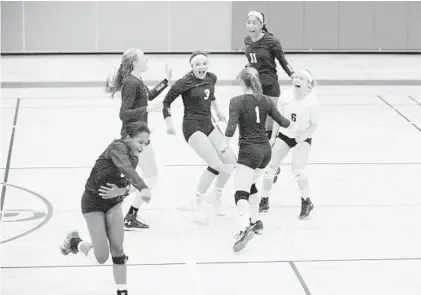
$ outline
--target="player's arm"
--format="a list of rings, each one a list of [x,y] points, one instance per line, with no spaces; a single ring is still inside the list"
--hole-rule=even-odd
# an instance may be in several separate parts
[[[292,128],[292,126],[291,122],[280,113],[275,103],[270,99],[267,100],[270,106],[269,108],[269,112],[268,113],[270,117],[272,117],[275,122],[280,126],[284,128]],[[272,135],[275,133],[273,128]],[[279,131],[279,126],[278,129]]]
[[[225,136],[223,144],[228,146],[230,140],[234,135],[237,126],[239,121],[240,113],[239,107],[237,103],[237,100],[233,99],[231,99],[229,107],[229,117],[226,130],[225,132]]]
[[[281,45],[279,41],[280,40],[276,40],[274,45],[273,48],[273,49],[275,56],[278,60],[281,66],[287,75],[292,78],[294,71],[293,69],[286,59]]]
[[[166,79],[164,79],[157,85],[152,89],[150,91],[148,88],[149,94],[149,100],[152,100],[156,98],[168,85],[168,80]]]
[[[133,105],[135,101],[137,89],[137,84],[132,81],[127,81],[126,79],[125,83],[124,88],[122,92],[122,104],[120,110],[119,116],[122,121],[136,120],[142,116],[147,113],[147,106],[133,109]]]
[[[167,126],[173,126],[171,115],[171,105],[177,98],[182,92],[182,85],[184,84],[182,80],[178,80],[169,90],[166,95],[166,96],[163,101],[163,115],[165,120],[167,124]]]
[[[280,125],[275,121],[273,121],[272,133],[271,137],[274,141],[275,140],[278,134],[280,127]],[[282,98],[282,93],[280,98],[279,96],[277,107],[277,109],[282,115],[284,112],[284,101]]]
[[[320,117],[320,111],[321,113],[320,106],[318,105],[312,105],[310,109],[310,125],[307,129],[303,134],[300,134],[300,137],[304,140],[311,137],[314,133],[319,125]]]
[[[127,149],[121,145],[115,145],[110,148],[109,154],[111,159],[116,166],[119,170],[132,184],[138,191],[149,188],[133,167],[130,161],[129,157],[127,153]]]

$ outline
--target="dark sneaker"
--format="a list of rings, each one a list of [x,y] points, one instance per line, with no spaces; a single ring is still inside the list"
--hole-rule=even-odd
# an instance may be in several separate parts
[[[301,199],[302,203],[301,210],[301,212],[299,216],[299,219],[305,219],[309,216],[310,212],[314,209],[314,206],[311,201],[310,198],[308,198],[305,200]]]
[[[259,213],[267,212],[269,209],[269,198],[261,198],[261,200],[259,206]]]
[[[76,254],[79,252],[78,247],[79,242],[83,240],[81,240],[77,231],[73,231],[69,232],[65,239],[63,243],[60,247],[61,253],[64,255],[68,255],[69,253]]]
[[[253,224],[250,220],[250,227],[251,225],[253,232],[254,230],[254,233],[258,234],[262,233],[263,229],[264,229],[263,224],[261,220],[258,220],[254,223]]]
[[[251,226],[248,226],[245,230],[236,235],[236,239],[235,243],[233,247],[234,252],[238,252],[244,249],[247,244],[254,236],[255,235],[253,230]]]
[[[124,219],[124,225],[126,230],[146,229],[150,228],[149,227],[147,224],[136,218],[136,216],[132,214],[127,214],[125,218]]]

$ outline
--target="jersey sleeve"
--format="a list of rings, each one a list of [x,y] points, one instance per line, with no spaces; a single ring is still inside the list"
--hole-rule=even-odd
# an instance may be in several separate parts
[[[122,95],[122,102],[120,110],[119,116],[122,121],[135,120],[139,118],[145,114],[147,110],[146,107],[142,107],[133,109],[133,105],[135,101],[136,97],[137,89],[137,84],[129,80],[125,80],[123,83],[122,92],[121,97]]]
[[[125,177],[132,183],[134,187],[140,191],[145,188],[148,188],[146,184],[133,167],[129,158],[127,148],[122,144],[115,144],[110,147],[109,155],[114,164]]]
[[[288,76],[291,76],[293,72],[294,72],[292,68],[289,64],[285,57],[280,41],[275,39],[272,45],[272,51],[274,55],[278,60],[281,66],[285,72]]]
[[[214,87],[217,81],[217,76],[215,74],[211,73],[210,72],[210,77],[213,82],[214,85]],[[215,101],[216,99],[214,94],[213,92],[210,96],[211,101]]]
[[[152,100],[158,96],[168,85],[168,81],[167,79],[163,79],[158,85],[156,85],[153,89],[149,90],[149,100]]]
[[[167,94],[163,101],[163,114],[164,118],[171,116],[170,108],[171,104],[175,101],[175,99],[185,91],[185,84],[184,78],[181,79],[176,81],[176,83],[171,87],[167,93]]]
[[[281,114],[278,109],[276,105],[271,99],[267,99],[267,101],[269,105],[269,110],[268,112],[269,116],[273,118],[280,126],[284,128],[288,128],[291,123],[290,120],[289,120],[282,115]]]
[[[226,137],[233,137],[234,134],[239,121],[240,113],[240,108],[236,99],[231,99],[229,107],[229,117],[225,134]]]

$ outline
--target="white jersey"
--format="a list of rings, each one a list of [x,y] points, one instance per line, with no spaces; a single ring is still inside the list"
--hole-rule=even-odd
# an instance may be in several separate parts
[[[278,110],[288,119],[293,123],[294,127],[291,131],[281,127],[278,131],[291,138],[295,138],[297,134],[301,134],[307,130],[311,124],[318,124],[319,122],[320,111],[319,108],[320,104],[319,100],[317,96],[314,92],[314,90],[305,97],[299,101],[295,99],[294,100],[293,89],[288,89],[290,90],[282,91],[281,95],[278,101]]]

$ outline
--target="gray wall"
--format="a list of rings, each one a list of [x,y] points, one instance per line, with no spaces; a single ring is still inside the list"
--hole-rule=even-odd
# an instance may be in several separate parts
[[[359,2],[355,1],[319,2],[265,2],[233,2],[233,25],[232,48],[243,48],[243,39],[246,34],[244,21],[248,10],[258,9],[265,14],[269,31],[279,38],[284,49],[299,50],[335,50],[339,51],[378,50],[421,50],[421,2],[400,1],[396,2]]]
[[[200,50],[223,51],[244,48],[243,41],[246,34],[245,27],[245,16],[249,10],[259,10],[266,14],[269,30],[277,36],[286,50],[330,50],[334,51],[349,50],[421,50],[421,2],[264,2],[212,1],[206,2],[150,2],[146,1],[124,2],[53,2],[1,2],[1,52],[103,52],[122,51],[129,47],[137,47],[147,51],[187,51]]]

